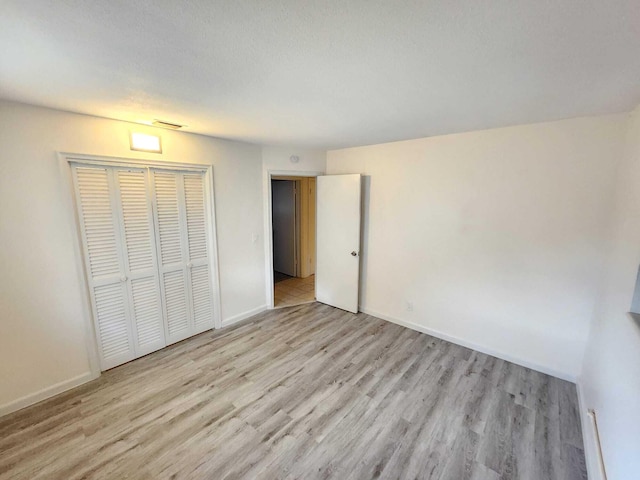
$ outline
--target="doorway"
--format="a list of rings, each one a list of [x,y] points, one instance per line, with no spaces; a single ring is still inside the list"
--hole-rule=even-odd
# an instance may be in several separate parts
[[[315,301],[316,213],[316,177],[271,176],[271,202],[273,273],[273,296],[275,308],[297,305]]]

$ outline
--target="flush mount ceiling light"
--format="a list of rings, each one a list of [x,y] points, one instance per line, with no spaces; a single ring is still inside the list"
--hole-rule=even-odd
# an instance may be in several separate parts
[[[161,140],[160,136],[153,135],[137,132],[130,132],[130,150],[149,152],[156,153],[162,153],[162,149]]]

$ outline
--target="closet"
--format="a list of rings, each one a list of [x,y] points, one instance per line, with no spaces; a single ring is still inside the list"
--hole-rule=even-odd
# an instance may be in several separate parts
[[[84,260],[93,313],[102,370],[114,367],[214,327],[216,311],[214,307],[213,269],[210,237],[213,233],[212,217],[208,206],[204,171],[184,171],[142,166],[119,166],[70,162],[84,253]]]

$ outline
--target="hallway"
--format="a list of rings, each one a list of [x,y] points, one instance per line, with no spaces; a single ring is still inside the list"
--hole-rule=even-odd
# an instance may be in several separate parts
[[[274,272],[274,307],[278,308],[312,302],[315,300],[315,276],[311,275],[305,278],[300,278],[287,276],[278,272]]]

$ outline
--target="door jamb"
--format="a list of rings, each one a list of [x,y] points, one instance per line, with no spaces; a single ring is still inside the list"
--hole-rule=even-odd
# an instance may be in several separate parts
[[[324,175],[324,172],[314,171],[298,171],[276,170],[268,170],[267,174],[265,190],[266,194],[265,206],[266,205],[264,228],[265,259],[266,275],[266,287],[267,309],[274,309],[274,289],[273,270],[272,219],[272,200],[271,181],[273,176],[308,177],[316,177]]]

